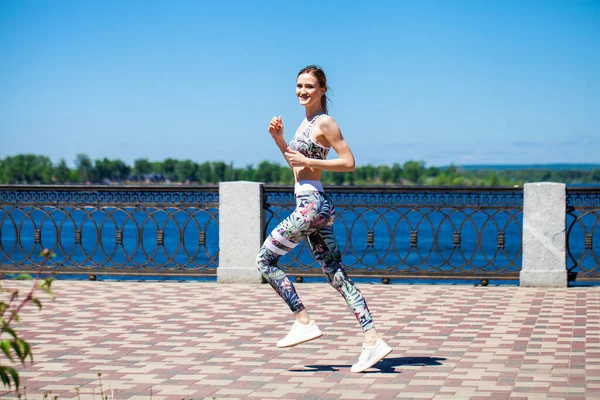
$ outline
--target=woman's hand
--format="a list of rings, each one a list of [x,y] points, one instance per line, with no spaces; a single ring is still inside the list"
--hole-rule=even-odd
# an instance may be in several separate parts
[[[302,154],[297,151],[292,150],[289,146],[287,149],[284,155],[288,162],[292,167],[308,167],[308,165],[309,159]]]
[[[283,138],[283,128],[282,117],[280,116],[278,117],[273,117],[270,122],[268,131],[274,139]]]

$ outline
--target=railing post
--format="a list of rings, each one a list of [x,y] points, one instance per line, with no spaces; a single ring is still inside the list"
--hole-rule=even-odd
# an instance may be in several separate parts
[[[566,225],[566,184],[556,183],[543,182],[524,184],[523,227],[523,246],[522,269],[520,275],[520,286],[549,287],[567,287],[566,254],[566,241],[565,237]]]
[[[219,187],[219,266],[217,270],[217,280],[221,283],[262,283],[262,278],[255,264],[255,259],[262,242],[262,234],[265,222],[263,203],[262,183],[239,181],[234,182],[220,182]]]

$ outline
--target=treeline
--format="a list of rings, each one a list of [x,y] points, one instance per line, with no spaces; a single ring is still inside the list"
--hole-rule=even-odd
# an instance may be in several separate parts
[[[168,158],[163,161],[150,161],[143,158],[135,160],[133,167],[118,159],[111,160],[107,158],[92,160],[85,154],[76,155],[75,168],[69,168],[64,158],[55,164],[46,156],[27,154],[8,157],[0,161],[0,184],[7,184],[163,184],[174,183],[197,184],[216,184],[223,181],[245,180],[262,182],[270,184],[293,184],[292,170],[287,166],[264,161],[256,166],[250,164],[244,168],[235,168],[232,163],[216,162],[199,163],[189,160],[179,160]],[[324,184],[333,185],[366,185],[383,184],[459,186],[511,186],[531,182],[551,181],[569,183],[600,183],[600,168],[588,170],[578,169],[542,169],[538,168],[509,170],[481,169],[462,169],[452,165],[443,168],[435,167],[426,167],[423,161],[407,161],[402,164],[396,163],[391,166],[359,166],[353,173],[334,173],[324,170],[322,178]]]

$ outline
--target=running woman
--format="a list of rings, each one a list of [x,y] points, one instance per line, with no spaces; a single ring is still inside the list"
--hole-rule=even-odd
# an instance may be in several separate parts
[[[284,139],[284,126],[281,116],[272,118],[268,130],[282,154],[294,172],[296,208],[293,213],[279,223],[266,239],[256,258],[258,268],[265,279],[282,298],[296,316],[290,332],[276,344],[279,348],[291,347],[321,337],[322,332],[311,318],[288,277],[277,265],[280,258],[294,248],[306,237],[315,258],[319,263],[329,283],[341,294],[356,317],[364,333],[364,341],[358,362],[352,366],[351,372],[364,372],[393,351],[378,334],[364,297],[346,273],[341,261],[341,253],[333,231],[335,210],[330,198],[325,192],[320,181],[323,170],[338,172],[352,172],[355,168],[354,157],[337,124],[328,113],[326,92],[328,88],[324,71],[319,66],[311,65],[302,69],[297,75],[296,92],[300,105],[304,107],[306,117],[297,129],[294,137],[288,145]],[[334,149],[338,158],[326,160],[330,148]]]

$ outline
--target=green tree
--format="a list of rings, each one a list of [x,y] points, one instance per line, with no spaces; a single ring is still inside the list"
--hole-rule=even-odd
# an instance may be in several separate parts
[[[24,183],[24,179],[25,179],[23,166],[19,164],[19,159],[16,157],[8,157],[3,160],[1,165],[2,169],[1,178],[2,176],[2,182],[7,184]]]
[[[370,183],[371,184],[374,182],[377,175],[377,169],[373,166],[369,164],[368,165],[364,167],[365,171],[366,182]]]
[[[407,161],[403,166],[403,171],[404,177],[413,183],[418,184],[422,183],[422,181],[424,170],[424,161]]]
[[[136,175],[143,176],[147,174],[149,174],[153,172],[152,165],[146,158],[141,158],[134,160],[134,172]]]
[[[80,175],[78,170],[76,169],[72,169],[71,171],[70,169],[69,177],[68,181],[73,183],[80,182]]]
[[[224,180],[227,181],[234,181],[236,178],[236,171],[231,162],[230,164],[226,166]]]
[[[212,166],[209,162],[205,162],[201,164],[200,164],[197,170],[196,175],[196,181],[197,181],[201,184],[215,183],[215,180],[213,176],[213,170]]]
[[[452,185],[458,182],[462,185],[497,185],[508,186],[536,181],[555,181],[569,183],[600,183],[600,167],[592,170],[580,169],[550,169],[528,168],[515,170],[475,169],[460,169],[454,165],[443,168],[437,167],[425,168],[424,162],[408,160],[402,165],[395,163],[391,167],[384,165],[375,166],[371,165],[360,166],[352,173],[336,173],[329,171],[323,171],[322,180],[325,185],[335,184],[366,185],[381,183],[386,184],[401,184],[407,181],[416,184]],[[122,181],[128,179],[133,168],[120,160],[98,159],[93,163],[86,154],[77,154],[74,170],[69,168],[63,158],[56,166],[45,156],[30,154],[21,154],[0,159],[0,183],[9,184],[18,184],[84,182],[100,182],[104,179]],[[232,163],[216,162],[206,162],[199,164],[190,160],[181,161],[170,158],[163,161],[151,161],[142,158],[134,161],[134,172],[139,175],[143,175],[154,172],[164,174],[173,182],[192,179],[202,184],[212,184],[222,181],[245,180],[284,184],[293,183],[293,175],[288,165],[283,166],[265,161],[256,166],[249,165],[244,168],[234,168]]]
[[[95,160],[94,165],[92,169],[90,180],[93,182],[101,182],[106,179],[110,179],[113,175],[111,169],[111,162],[106,158],[103,159]]]
[[[8,180],[6,174],[6,161],[2,159],[0,159],[0,183],[8,183]]]
[[[434,177],[434,178],[440,175],[441,171],[440,168],[436,167],[429,167],[426,171],[426,175],[429,177]]]
[[[171,158],[166,158],[162,163],[161,167],[154,172],[160,172],[166,175],[170,181],[176,181],[178,178],[178,173],[179,161]],[[198,168],[196,168],[196,172],[193,172],[196,174]]]
[[[495,172],[491,172],[489,175],[487,184],[488,183],[491,186],[498,186],[500,182],[500,180],[498,176]]]
[[[225,174],[227,167],[227,165],[223,162],[214,162],[213,165],[214,177],[215,181],[214,183],[222,182],[225,181]]]
[[[351,186],[355,185],[355,181],[356,175],[354,172],[348,172],[350,173],[346,173],[344,177],[344,183]]]
[[[63,184],[68,182],[72,179],[70,179],[71,171],[67,165],[66,161],[63,159],[61,159],[55,169],[55,177],[57,182]]]
[[[398,163],[394,163],[392,167],[392,182],[396,184],[397,184],[401,183],[402,179],[402,168]]]
[[[46,184],[51,183],[54,170],[53,164],[49,158],[44,156],[29,154],[25,156],[26,172],[26,182],[39,183]]]
[[[78,154],[76,158],[75,165],[77,170],[79,174],[79,181],[84,183],[90,181],[92,174],[93,167],[91,159],[87,155],[83,154]]]
[[[22,154],[6,158],[2,163],[2,169],[1,178],[3,182],[11,184],[20,183],[24,184],[33,183],[51,183],[54,171],[54,167],[49,157],[30,154]]]
[[[185,160],[177,164],[176,171],[176,177],[177,181],[182,182],[186,180],[195,180],[196,175],[198,168],[198,164],[190,160]]]
[[[262,161],[258,166],[256,173],[256,180],[260,182],[269,183],[277,183],[279,180],[280,171],[281,167],[277,164],[272,164],[267,161]]]
[[[339,172],[334,172],[332,173],[333,183],[336,185],[342,185],[344,182],[345,173]]]
[[[239,179],[250,181],[256,180],[255,179],[256,170],[252,164],[246,166],[246,167],[242,172]]]
[[[384,165],[380,165],[378,169],[379,181],[383,184],[388,184],[392,182],[392,176],[393,178],[392,169],[388,166]]]
[[[285,185],[286,184],[292,184],[294,183],[294,179],[293,170],[286,166],[280,169],[279,180],[277,183]]]
[[[118,159],[111,161],[111,169],[113,178],[122,181],[128,179],[131,173],[131,167],[126,164],[122,161]]]

